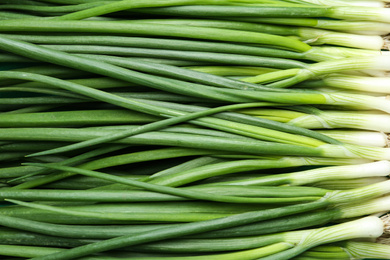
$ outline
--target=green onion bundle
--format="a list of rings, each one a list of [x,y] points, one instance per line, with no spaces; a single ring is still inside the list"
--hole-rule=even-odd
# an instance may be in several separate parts
[[[390,259],[389,229],[390,193],[390,151],[388,137],[390,130],[390,77],[390,58],[389,54],[390,14],[387,1],[305,0],[50,0],[5,0],[0,7],[0,259],[64,260],[69,259],[101,260],[249,260]]]

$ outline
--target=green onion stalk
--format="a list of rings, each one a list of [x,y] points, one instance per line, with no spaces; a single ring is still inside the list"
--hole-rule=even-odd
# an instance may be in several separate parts
[[[390,155],[388,148],[384,148],[360,146],[346,144],[342,145],[323,144],[317,147],[312,147],[263,141],[251,139],[206,136],[190,134],[158,132],[149,132],[119,140],[118,143],[125,144],[174,146],[190,148],[214,150],[218,147],[218,151],[259,155],[279,155],[306,156],[336,158],[361,158],[375,160],[388,160]],[[106,135],[116,134],[116,131],[88,129],[64,128],[9,128],[7,129],[0,129],[1,139],[5,141],[14,140],[36,140],[48,140],[66,142],[79,142],[102,137]]]
[[[333,45],[381,51],[385,44],[384,39],[379,35],[364,35],[340,32],[304,27],[283,26],[254,23],[235,21],[187,19],[147,19],[145,20],[141,19],[134,21],[128,21],[128,23],[140,23],[165,24],[200,27],[208,27],[260,32],[286,36],[296,36],[298,39],[311,45]],[[386,34],[390,32],[389,24],[383,33]]]
[[[345,6],[349,5],[354,6],[358,6],[377,7],[384,7],[384,5],[385,1],[377,0],[372,0],[374,1],[368,0],[369,1],[361,0],[355,1],[335,0],[327,1],[329,0],[324,1],[318,0],[285,0],[286,2],[299,3],[305,3],[318,5]]]
[[[133,69],[136,65],[138,70],[145,71],[145,69],[140,65],[134,63],[135,61],[130,57],[147,57],[168,59],[170,58],[193,62],[217,64],[223,64],[241,66],[262,66],[277,69],[281,69],[302,68],[306,67],[306,63],[298,61],[281,58],[274,58],[220,53],[201,52],[166,50],[153,50],[142,48],[104,47],[106,46],[82,46],[72,45],[68,46],[44,45],[48,48],[63,51],[87,58],[100,60],[112,64]],[[152,74],[159,74],[159,70],[147,71]],[[111,57],[112,55],[123,55],[124,58]],[[190,80],[195,82],[200,80],[195,78]],[[235,85],[239,85],[243,83],[241,82]],[[168,65],[163,66],[167,69]],[[184,72],[184,68],[180,70]],[[192,72],[192,74],[196,74],[196,72]],[[152,63],[148,66],[151,67]],[[161,64],[159,69],[161,70]]]
[[[389,59],[385,56],[375,56],[373,57],[368,57],[348,58],[331,61],[325,61],[310,65],[303,69],[293,69],[282,71],[273,72],[245,79],[243,80],[254,83],[260,83],[278,81],[267,85],[274,87],[289,87],[309,79],[311,79],[329,74],[347,71],[364,70],[368,70],[389,71]],[[289,77],[291,78],[284,79],[284,78]],[[280,79],[283,80],[276,81]]]
[[[341,74],[335,74],[333,75],[329,75],[320,79],[318,79],[312,82],[306,82],[302,83],[302,86],[310,88],[315,87],[327,86],[336,88],[340,91],[347,90],[352,90],[364,92],[370,92],[384,94],[390,94],[390,81],[388,77],[375,77],[361,76]]]
[[[375,177],[384,177],[390,175],[390,164],[386,161],[380,161],[371,163],[351,165],[324,167],[309,170],[266,176],[254,178],[248,178],[241,180],[219,182],[219,184],[228,185],[253,185],[257,186],[268,185],[308,185],[311,183],[333,180],[344,180],[360,178]],[[208,185],[202,185],[206,187]]]
[[[250,178],[246,178],[242,180],[226,182],[226,181],[221,184],[254,185],[281,185],[285,184],[294,185],[303,185],[312,182],[330,179],[343,179],[363,177],[385,176],[389,175],[388,166],[383,160],[382,163],[378,162],[377,166],[368,164],[374,168],[369,170],[365,168],[365,164],[351,165],[347,167],[323,168],[312,170],[308,172],[303,172],[273,175],[254,179]],[[242,171],[266,169],[270,169],[267,165],[271,164],[278,165],[274,168],[303,165],[295,158],[286,157],[276,160],[244,160],[228,162],[218,162],[212,165],[208,165],[195,168],[184,171],[174,173],[169,175],[159,176],[152,175],[146,180],[152,183],[169,186],[177,186],[185,184],[191,181],[213,177],[223,174],[234,173]],[[314,166],[317,160],[309,163]],[[346,171],[342,174],[338,174],[339,171]],[[242,169],[236,166],[242,164]],[[321,163],[322,160],[318,160],[317,163]],[[376,172],[375,167],[378,167]],[[305,178],[310,178],[310,181]],[[301,180],[305,183],[300,183]],[[339,177],[334,177],[336,175]]]
[[[358,113],[350,111],[343,112],[337,111],[324,111],[324,113],[321,112],[320,115],[310,115],[317,118],[313,120],[318,122],[316,126],[310,124],[311,121],[310,116],[304,116],[307,124],[306,127],[311,128],[341,128],[360,129],[376,131],[388,133],[390,129],[386,129],[386,127],[383,127],[389,119],[387,114],[382,114],[366,113],[360,112]],[[304,127],[301,123],[304,117],[299,117],[301,118],[296,118],[289,121],[289,124]],[[381,121],[381,125],[377,124]]]
[[[279,17],[288,18],[301,18],[324,17],[337,19],[368,21],[388,23],[390,21],[388,8],[353,6],[309,6],[287,7],[269,6],[259,7],[253,6],[249,7],[243,6],[199,6],[183,6],[159,8],[153,8],[143,9],[142,12],[163,15],[199,17],[248,17],[275,18]]]
[[[390,128],[387,128],[387,125],[390,125],[390,118],[388,114],[371,112],[369,111],[360,111],[357,113],[356,111],[324,110],[314,109],[310,110],[296,111],[292,110],[271,109],[250,109],[242,110],[242,112],[255,116],[266,118],[300,127],[312,129],[330,129],[341,128],[369,130],[387,133],[390,133]]]
[[[387,177],[368,177],[364,178],[360,178],[344,180],[334,180],[322,181],[311,184],[312,187],[325,188],[323,189],[340,190],[353,189],[358,188],[377,183],[388,180],[387,179]]]
[[[322,29],[338,31],[367,35],[386,35],[389,30],[389,23],[383,23],[363,21],[341,20],[335,20],[315,18],[232,18],[232,19],[241,21],[262,23],[271,24],[291,25],[296,26],[302,26]]]
[[[87,32],[92,33],[129,34],[161,36],[180,37],[195,39],[214,40],[228,42],[236,42],[271,45],[275,46],[275,41],[282,47],[301,52],[309,50],[310,46],[298,40],[276,35],[252,32],[213,28],[197,27],[185,27],[173,25],[163,25],[143,23],[114,22],[106,21],[77,21],[31,20],[27,23],[19,20],[3,21],[0,27],[0,32],[20,31],[24,32],[29,31],[52,32],[66,32],[79,33]]]

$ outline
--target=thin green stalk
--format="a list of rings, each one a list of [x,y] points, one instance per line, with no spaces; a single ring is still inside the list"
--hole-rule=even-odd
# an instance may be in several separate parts
[[[140,124],[154,122],[160,118],[144,114],[143,114],[129,110],[122,110],[114,109],[100,110],[96,109],[94,110],[59,111],[53,112],[40,112],[16,114],[0,114],[0,127],[17,127],[58,126],[74,126],[79,125],[86,126],[90,125],[131,124]]]
[[[233,18],[243,21],[250,22],[254,22],[276,24],[288,25],[301,26],[311,27],[330,30],[353,32],[362,32],[375,35],[383,35],[389,32],[390,28],[389,24],[385,23],[365,21],[337,20],[323,19],[313,18]]]
[[[358,33],[353,33],[337,32],[330,30],[317,29],[304,27],[300,27],[263,24],[237,21],[205,20],[196,19],[191,20],[187,19],[142,19],[136,21],[142,23],[165,24],[181,25],[186,26],[207,27],[229,29],[258,32],[286,36],[297,36],[302,41],[312,45],[334,45],[365,49],[380,50],[384,46],[384,41],[382,37],[378,35],[362,35]],[[390,32],[388,29],[385,33]]]
[[[103,214],[100,212],[94,212],[78,210],[66,209],[58,207],[51,206],[33,203],[31,202],[28,203],[15,200],[5,200],[7,201],[24,206],[28,205],[34,208],[46,211],[54,212],[62,215],[73,216],[80,218],[90,218],[106,220],[112,221],[129,222],[142,222],[146,221],[155,222],[166,222],[170,223],[183,222],[195,222],[208,220],[218,218],[225,217],[231,215],[231,213],[224,213],[202,212],[184,212],[179,210],[171,212],[159,212],[159,214],[149,212],[137,211],[135,215],[134,212],[106,212]],[[149,205],[152,202],[148,202]]]
[[[337,73],[345,71],[364,70],[366,69],[386,71],[390,69],[390,65],[388,61],[388,57],[384,56],[372,56],[370,57],[346,58],[330,61],[325,61],[310,65],[304,69],[300,69],[295,76],[288,79],[283,80],[267,85],[273,87],[288,87],[306,80],[328,74]],[[256,82],[256,77],[246,79],[253,83]],[[277,80],[279,72],[270,72],[268,78],[271,74],[275,74]],[[260,75],[260,81],[263,75]]]
[[[81,96],[76,94],[67,92],[65,91],[53,89],[31,88],[17,87],[2,87],[1,89],[0,87],[0,92],[12,93],[17,92],[21,92],[24,94],[25,92],[30,93],[35,93],[51,95],[56,96],[54,95],[60,96],[73,98],[78,99],[83,99],[85,98]]]
[[[2,189],[0,192],[0,198],[5,199],[25,200],[27,197],[29,200],[50,201],[56,201],[61,202],[65,201],[84,202],[110,202],[114,203],[125,202],[158,202],[181,201],[186,199],[182,197],[166,195],[157,192],[153,192],[134,190],[77,190],[65,190],[53,189],[47,190],[43,189],[25,190],[20,190]],[[243,203],[257,203],[272,204],[297,203],[317,200],[325,194],[325,190],[318,188],[309,188],[305,187],[293,188],[289,188],[282,193],[273,187],[269,188],[264,188],[256,190],[250,188],[246,191],[244,187],[233,187],[215,186],[213,190],[209,188],[198,191],[197,189],[190,189],[191,192],[205,192],[212,197],[216,194],[223,196],[226,200],[225,202],[234,203],[232,202]],[[246,199],[228,201],[229,197],[242,197]],[[230,193],[227,191],[230,189],[234,190]],[[209,199],[210,202],[215,199]]]
[[[107,157],[108,158],[99,159],[84,163],[81,167],[86,169],[95,170],[93,169],[107,168],[113,166],[135,163],[139,162],[150,161],[172,158],[201,155],[211,155],[219,152],[217,152],[210,150],[202,150],[182,148],[162,148],[164,149],[159,149],[147,151],[143,151]],[[36,187],[63,179],[74,175],[74,173],[68,172],[63,172],[56,174],[54,174],[37,179],[25,182],[15,186],[11,189],[24,189]],[[63,161],[63,164],[70,165],[75,162],[80,162],[80,158],[92,158],[89,156],[96,156],[93,154],[100,152],[103,154],[107,153],[106,149],[111,149],[103,147],[103,148],[93,150],[84,154],[82,154],[73,158],[74,161]]]
[[[200,40],[197,41],[181,39],[152,38],[128,36],[128,37],[112,35],[100,35],[98,37],[87,35],[80,37],[76,35],[63,36],[57,35],[29,35],[21,33],[15,35],[1,34],[9,38],[37,44],[42,44],[93,45],[110,46],[142,48],[172,50],[205,52],[238,54],[265,57],[276,57],[299,60],[305,58],[304,53],[300,53],[278,49],[253,46],[235,43],[202,41]]]
[[[4,144],[0,145],[0,151],[3,152],[11,152],[36,151],[42,149],[52,149],[61,145],[61,143],[51,142],[11,142],[13,143]]]
[[[202,156],[197,158],[186,161],[185,162],[169,168],[163,170],[155,173],[149,176],[148,179],[152,180],[153,179],[158,177],[167,176],[180,172],[198,167],[202,166],[216,163],[224,161],[224,160],[220,158],[216,158],[208,156]]]
[[[5,10],[9,9],[14,10],[18,10],[26,12],[30,12],[43,14],[47,13],[51,15],[57,13],[64,14],[62,13],[74,12],[102,5],[98,2],[95,3],[93,2],[90,3],[86,3],[77,5],[59,6],[45,6],[31,5],[9,4],[5,4],[0,6],[0,10]]]
[[[276,69],[273,69],[261,67],[257,67],[237,66],[190,66],[185,68],[189,69],[202,72],[220,76],[253,76],[270,72],[276,71]]]
[[[173,0],[147,1],[134,1],[125,0],[109,3],[93,8],[69,14],[56,18],[56,20],[79,20],[91,17],[97,16],[130,9],[144,8],[163,7],[167,6],[196,5],[232,5],[244,3],[246,1],[222,0],[204,0],[200,1],[188,0]],[[261,3],[269,3],[275,2],[278,4],[280,3],[276,1],[271,1],[261,1]]]
[[[39,169],[35,167],[32,167],[23,166],[5,167],[5,166],[0,169],[0,177],[3,178],[22,178],[26,175],[33,174]]]
[[[1,20],[16,19],[35,19],[40,17],[30,14],[20,13],[9,11],[3,11],[1,12],[0,13],[0,18]]]
[[[36,257],[61,251],[65,250],[66,249],[58,248],[46,247],[30,246],[10,245],[0,245],[0,249],[2,253],[3,256],[24,257]]]
[[[106,3],[114,1],[118,1],[116,0],[107,0],[103,1],[99,0],[40,0],[41,2],[49,4],[65,4],[69,5],[74,4],[80,4],[92,2],[97,2]]]
[[[217,163],[209,165],[202,166],[184,171],[179,172],[172,174],[150,179],[151,180],[146,179],[149,183],[153,183],[166,186],[170,186],[175,187],[184,185],[193,182],[213,177],[227,174],[251,171],[265,169],[284,168],[304,165],[308,162],[300,159],[301,158],[287,157],[281,157],[283,158],[268,160],[264,159],[254,160],[256,159],[246,160],[237,160]]]
[[[4,115],[9,114],[7,115],[14,114],[31,113],[37,112],[41,112],[45,111],[50,110],[57,107],[56,105],[36,105],[38,106],[33,106],[17,109],[10,111],[1,113]]]
[[[183,6],[154,8],[150,8],[139,10],[132,10],[135,12],[139,12],[163,15],[198,17],[240,17],[283,18],[311,18],[324,17],[338,19],[351,20],[370,21],[387,23],[390,21],[389,10],[385,10],[388,8],[352,6],[298,6],[294,7],[272,6],[253,6],[249,7],[243,6],[222,6],[200,5],[193,5],[191,6]]]
[[[95,149],[62,161],[57,164],[71,165],[82,162],[87,159],[88,159],[104,154],[122,149],[126,147],[122,145],[110,145],[99,148]],[[16,178],[9,180],[9,183],[34,176],[44,174],[48,174],[53,171],[49,169],[44,169],[38,170],[34,169],[33,172],[25,174],[21,176],[20,175]],[[11,188],[20,189],[31,188],[35,185],[37,186],[41,185],[40,181],[45,180],[43,184],[48,181],[50,181],[47,175],[41,179],[35,180],[31,182],[26,182],[13,187]],[[31,172],[31,167],[26,166],[22,168],[16,169],[16,172],[19,172],[19,169],[23,172],[26,170]],[[5,174],[8,172],[6,170]]]
[[[289,154],[294,155],[304,155],[319,156],[323,153],[322,148],[317,148],[277,143],[266,142],[258,140],[254,142],[250,139],[231,139],[219,137],[204,136],[191,134],[175,134],[163,132],[149,132],[119,140],[118,143],[135,144],[144,144],[163,145],[187,147],[206,149],[217,149],[223,151],[243,152],[253,154],[267,154],[285,155]],[[76,142],[103,136],[107,134],[115,134],[117,131],[85,129],[57,128],[32,128],[9,128],[0,130],[2,140],[44,140]],[[340,152],[332,156],[328,154],[332,157],[340,156]]]
[[[196,256],[163,256],[164,259],[171,260],[177,260],[181,259],[186,260],[216,260],[220,259],[233,260],[237,259],[246,260],[250,260],[268,255],[288,249],[292,247],[292,245],[288,243],[276,243],[271,245],[256,249],[239,251],[239,252],[228,253],[208,255]],[[3,254],[12,256],[21,257],[36,257],[43,256],[47,254],[64,251],[64,249],[58,248],[54,248],[26,246],[0,245],[0,249],[2,250]],[[118,257],[106,255],[96,256],[78,258],[81,260],[110,260],[129,259],[123,256]],[[135,260],[158,260],[162,258],[160,256],[152,257],[154,256],[138,257],[133,255],[128,256]]]
[[[84,99],[79,99],[64,97],[51,97],[45,96],[47,97],[21,97],[5,98],[1,98],[1,104],[2,106],[6,106],[11,108],[7,110],[11,110],[20,107],[24,107],[32,105],[49,105],[68,104],[72,104],[83,103],[87,101]]]
[[[58,32],[96,33],[113,34],[117,33],[124,34],[129,34],[178,37],[196,39],[211,40],[229,42],[238,42],[256,44],[261,44],[277,46],[300,52],[302,52],[310,50],[310,46],[297,40],[275,35],[261,33],[242,31],[215,28],[193,27],[187,27],[171,25],[162,25],[142,23],[135,23],[103,21],[66,21],[44,20],[36,21],[32,20],[25,22],[18,20],[3,21],[0,27],[1,32],[17,31]]]
[[[78,46],[70,45],[59,46],[45,45],[45,47],[78,55],[82,57],[99,59],[102,57],[102,61],[116,65],[142,71],[148,72],[146,65],[152,66],[154,64],[142,64],[139,62],[137,64],[128,58],[125,60],[119,58],[107,56],[105,55],[112,55],[130,57],[138,57],[171,59],[183,60],[197,62],[202,62],[212,64],[218,64],[242,66],[261,66],[269,68],[283,69],[298,68],[303,68],[307,66],[307,64],[299,61],[288,59],[273,57],[266,57],[237,54],[219,53],[192,51],[186,51],[151,49],[142,48],[94,46],[82,45]],[[162,69],[160,64],[159,69],[151,74],[161,74]],[[186,69],[175,69],[180,72]],[[234,81],[231,79],[225,79],[225,81]],[[236,85],[243,85],[242,81],[241,83],[236,83]],[[202,83],[206,84],[206,77]],[[259,86],[253,86],[253,88],[259,88]],[[192,71],[187,71],[186,74],[188,74]],[[249,83],[247,87],[252,87]],[[224,87],[232,86],[230,84]],[[194,72],[191,74],[198,74]],[[212,76],[207,77],[212,78]]]
[[[18,245],[41,246],[47,246],[69,248],[74,247],[86,244],[92,241],[80,239],[75,239],[56,237],[45,235],[28,232],[23,231],[23,232],[18,231],[13,229],[9,229],[1,228],[0,232],[2,239],[2,243],[12,245]],[[3,254],[2,250],[0,254],[0,255],[4,255]]]
[[[138,61],[131,58],[123,58],[104,55],[91,55],[77,54],[81,57],[85,57],[90,59],[97,60],[118,66],[157,75],[175,78],[181,80],[189,81],[207,85],[225,88],[248,90],[264,90],[260,85],[244,83],[241,81],[222,77],[218,77],[204,73],[165,64],[156,64],[145,61]],[[156,56],[166,58],[173,58],[176,54],[178,59],[187,59],[197,61],[204,61],[213,63],[218,61],[230,63],[234,63],[246,65],[252,64],[252,62],[271,67],[281,67],[285,68],[296,67],[300,68],[305,67],[305,64],[293,61],[289,62],[285,59],[267,58],[256,57],[256,61],[250,56],[223,54],[182,51],[170,51],[158,50]],[[135,48],[133,50],[136,49],[135,54],[139,53],[142,57],[144,50],[147,56],[149,55],[154,56],[153,51],[149,49]],[[93,47],[90,45],[87,52],[95,52]],[[132,52],[131,48],[126,48],[125,52]],[[110,54],[109,50],[101,52],[103,54]],[[127,55],[123,53],[119,55]],[[63,48],[57,48],[60,50]],[[97,48],[100,49],[99,45]]]
[[[253,76],[255,77],[245,78],[241,80],[243,81],[253,83],[258,83],[265,84],[270,83],[288,78],[296,76],[300,71],[300,69],[296,68],[290,68],[292,69],[288,69],[277,71],[271,72],[259,75]]]
[[[309,0],[285,0],[288,2],[294,2],[292,3],[298,2],[303,4],[304,3],[314,5],[318,5],[337,6],[362,6],[379,7],[383,7],[383,1],[379,0],[358,1],[354,1],[336,0],[328,0],[324,2],[323,1]]]

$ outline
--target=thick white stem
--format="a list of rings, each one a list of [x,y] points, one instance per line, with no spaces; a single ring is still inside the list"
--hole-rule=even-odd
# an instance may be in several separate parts
[[[390,9],[386,8],[356,6],[352,7],[343,6],[333,7],[329,14],[330,17],[340,19],[346,19],[357,20],[355,19],[370,21],[390,23]]]
[[[390,132],[390,115],[385,114],[373,113],[362,113],[364,112],[357,113],[354,111],[337,111],[329,110],[321,112],[319,115],[307,115],[296,118],[288,122],[288,124],[311,129],[333,129],[340,128],[359,129],[377,131],[388,133]]]
[[[390,77],[368,77],[348,75],[332,75],[323,79],[324,83],[328,86],[340,88],[344,89],[348,89],[362,91],[382,93],[386,94],[390,94]]]
[[[352,94],[336,93],[327,94],[323,94],[326,100],[326,104],[343,106],[347,106],[360,107],[368,109],[375,109],[390,113],[390,99],[383,97],[374,97],[366,95],[356,95]]]
[[[336,145],[326,144],[319,147],[323,152],[323,156],[330,157],[353,158],[362,158],[374,160],[390,160],[390,148],[370,147],[345,144],[346,145]]]
[[[368,177],[381,176],[385,176],[390,175],[390,161],[379,161],[371,163],[355,165],[340,166],[326,167],[310,170],[292,173],[290,175],[292,180],[291,185],[302,185],[315,182],[327,180],[331,180],[350,179]]]
[[[339,207],[342,213],[341,218],[347,218],[358,217],[360,216],[373,214],[382,212],[386,212],[390,210],[390,195],[389,195],[382,197],[362,202],[351,204],[346,204]],[[388,223],[389,225],[390,223],[390,219],[389,219]]]
[[[301,40],[311,45],[322,45],[326,44],[331,45],[335,45],[348,47],[365,49],[374,50],[381,50],[384,44],[384,40],[381,36],[377,35],[361,35],[353,33],[348,33],[338,32],[327,30],[316,29],[310,28],[299,28],[299,35]]]

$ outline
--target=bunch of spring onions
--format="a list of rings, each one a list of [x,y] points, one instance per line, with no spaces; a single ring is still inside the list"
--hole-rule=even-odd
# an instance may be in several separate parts
[[[388,136],[390,132],[390,57],[389,53],[390,17],[389,1],[379,0],[92,0],[2,0],[0,8],[0,259],[64,260],[69,259],[96,260],[258,260],[390,259],[390,152]]]

